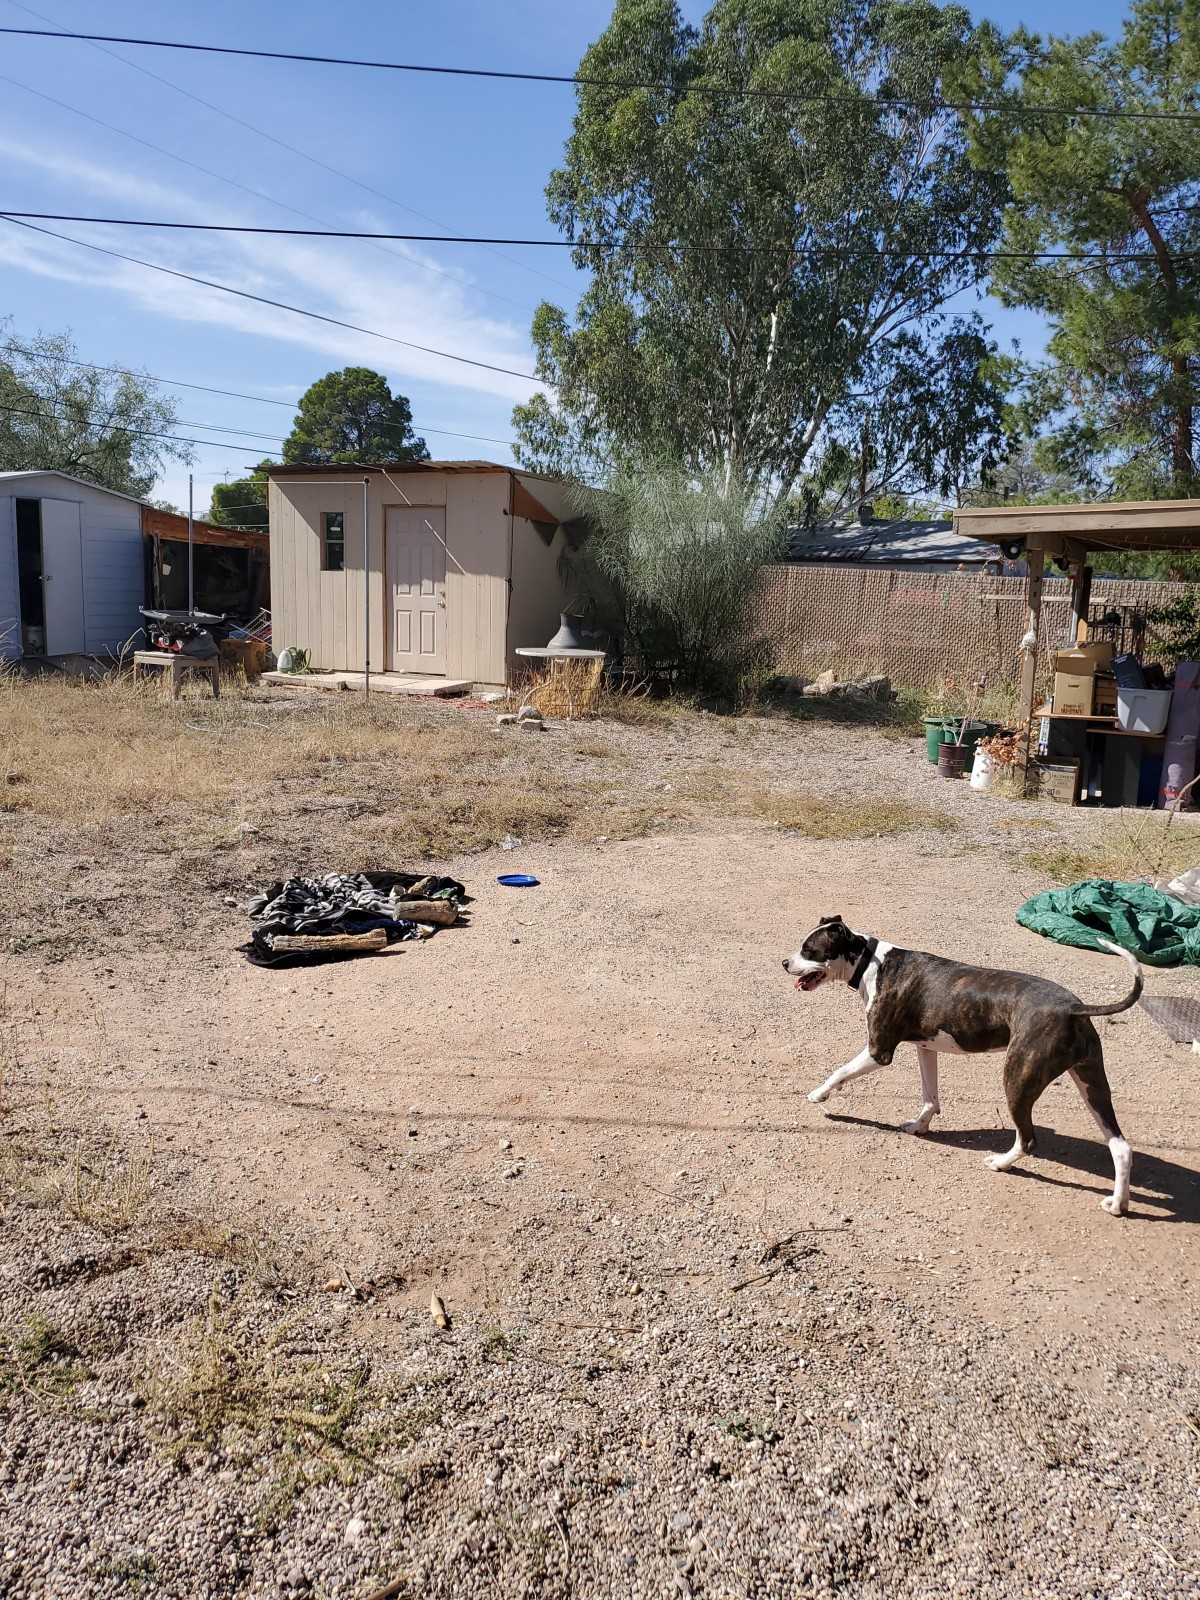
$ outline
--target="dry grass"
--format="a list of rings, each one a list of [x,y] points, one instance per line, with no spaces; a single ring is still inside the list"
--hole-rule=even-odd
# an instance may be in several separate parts
[[[1021,862],[1061,885],[1097,878],[1126,881],[1169,878],[1200,863],[1200,820],[1182,816],[1172,819],[1162,811],[1144,811],[1135,815],[1086,843],[1077,846],[1057,845],[1026,852]]]
[[[835,803],[811,795],[771,793],[758,795],[754,810],[779,826],[817,839],[849,839],[889,836],[925,829],[948,832],[957,826],[947,813],[911,803],[882,800],[851,800]]]

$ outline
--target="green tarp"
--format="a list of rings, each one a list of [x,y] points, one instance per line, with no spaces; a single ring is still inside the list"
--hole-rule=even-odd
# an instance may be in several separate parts
[[[1095,879],[1039,894],[1022,906],[1015,917],[1019,924],[1060,943],[1083,948],[1100,949],[1099,938],[1106,938],[1135,954],[1144,964],[1163,967],[1190,964],[1200,966],[1200,906],[1189,905],[1146,884]]]

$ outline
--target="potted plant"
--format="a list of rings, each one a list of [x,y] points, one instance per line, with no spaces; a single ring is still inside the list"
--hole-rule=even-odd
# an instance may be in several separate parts
[[[975,766],[971,778],[972,787],[1014,797],[1022,796],[1024,788],[1024,774],[1021,764],[1020,738],[1016,732],[998,732],[980,739],[976,746]]]

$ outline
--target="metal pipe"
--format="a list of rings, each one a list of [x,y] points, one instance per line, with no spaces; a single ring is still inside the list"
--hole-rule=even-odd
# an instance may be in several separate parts
[[[364,476],[363,483],[364,559],[364,699],[369,701],[370,687],[370,637],[369,614],[370,580],[369,523],[369,477]]]
[[[194,615],[195,610],[194,591],[193,519],[193,475],[189,472],[188,529],[188,605],[189,615]]]

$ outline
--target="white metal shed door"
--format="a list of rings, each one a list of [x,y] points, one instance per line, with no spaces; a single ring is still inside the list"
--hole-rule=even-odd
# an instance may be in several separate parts
[[[433,674],[446,673],[446,556],[444,540],[445,513],[443,508],[388,507],[386,514],[386,555],[390,617],[389,670]]]
[[[78,502],[44,499],[41,503],[41,526],[46,648],[47,655],[83,653],[86,647],[80,509]]]

